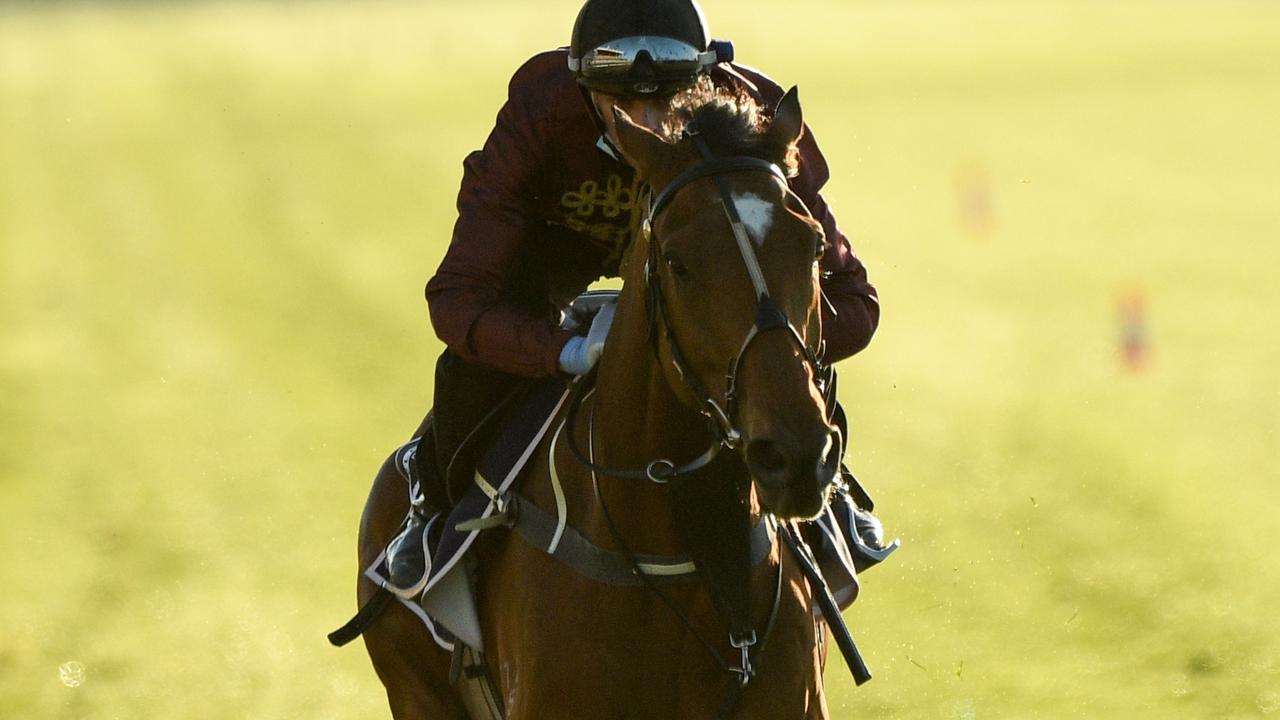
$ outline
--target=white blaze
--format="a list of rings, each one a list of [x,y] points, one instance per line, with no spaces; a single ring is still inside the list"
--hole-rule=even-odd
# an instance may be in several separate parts
[[[758,247],[762,246],[771,226],[773,206],[758,196],[750,193],[744,194],[734,194],[732,198],[748,234]]]

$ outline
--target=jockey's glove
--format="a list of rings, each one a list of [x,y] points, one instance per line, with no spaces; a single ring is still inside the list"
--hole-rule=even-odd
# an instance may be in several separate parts
[[[586,336],[573,336],[561,351],[559,358],[560,369],[565,373],[576,376],[584,375],[592,369],[602,355],[605,343],[613,318],[616,306],[613,302],[602,306],[592,320],[590,328]]]

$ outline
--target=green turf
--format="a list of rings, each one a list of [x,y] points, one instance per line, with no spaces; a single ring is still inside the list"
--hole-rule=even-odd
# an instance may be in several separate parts
[[[1280,535],[1280,292],[1275,281],[1280,230],[1280,9],[1263,2],[706,2],[716,35],[735,39],[742,59],[801,89],[806,113],[834,169],[827,194],[882,292],[885,320],[871,349],[843,366],[843,393],[856,425],[851,459],[877,494],[884,519],[907,544],[891,565],[869,574],[850,622],[878,679],[857,691],[836,666],[827,677],[836,718],[1183,718],[1264,716],[1280,710],[1280,567],[1269,547]],[[0,718],[286,718],[386,716],[381,689],[361,649],[330,650],[322,636],[351,611],[354,526],[372,471],[422,416],[436,352],[420,291],[447,243],[462,156],[483,141],[512,69],[532,52],[564,41],[577,2],[0,5],[0,655]],[[1145,292],[1153,357],[1144,373],[1125,372],[1117,356],[1116,296],[1134,286]],[[992,213],[986,233],[961,224],[957,185],[967,176],[986,187]],[[83,666],[82,683],[67,688],[58,669]]]

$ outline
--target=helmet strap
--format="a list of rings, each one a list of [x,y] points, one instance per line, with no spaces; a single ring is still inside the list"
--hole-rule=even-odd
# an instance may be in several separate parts
[[[591,97],[591,91],[584,86],[578,84],[578,88],[582,96],[594,125],[601,136],[608,140],[607,135],[607,128],[596,106]]]
[[[593,123],[599,135],[599,142],[608,147],[610,153],[618,162],[624,162],[622,152],[609,137],[605,123],[591,97],[589,89],[579,84],[578,87]]]

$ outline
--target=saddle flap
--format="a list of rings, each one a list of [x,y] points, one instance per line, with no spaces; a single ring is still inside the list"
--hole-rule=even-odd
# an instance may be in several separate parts
[[[460,562],[455,564],[436,580],[421,599],[420,604],[427,614],[465,644],[477,651],[483,651],[482,633],[470,580],[469,563]]]

